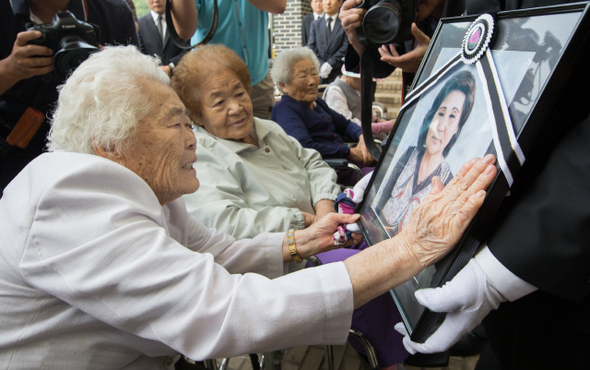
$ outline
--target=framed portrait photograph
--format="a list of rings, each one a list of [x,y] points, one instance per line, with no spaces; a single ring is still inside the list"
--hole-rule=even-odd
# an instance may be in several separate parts
[[[513,184],[539,131],[545,123],[545,118],[577,59],[579,48],[587,47],[590,28],[587,3],[572,4],[497,13],[478,16],[447,18],[440,21],[391,133],[386,140],[376,167],[357,210],[361,216],[359,224],[367,243],[371,245],[393,237],[405,227],[413,211],[431,191],[431,179],[437,175],[445,185],[450,181],[465,162],[493,153],[497,158],[498,175],[490,187],[483,205],[458,245],[444,258],[390,292],[413,341],[424,342],[444,316],[427,310],[416,301],[414,294],[418,289],[439,287],[449,280],[465,265],[485,240],[486,228]]]

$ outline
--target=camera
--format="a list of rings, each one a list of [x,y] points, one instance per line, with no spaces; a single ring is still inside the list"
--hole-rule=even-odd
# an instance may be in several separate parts
[[[30,44],[45,46],[53,50],[54,56],[54,71],[59,75],[66,76],[83,62],[92,53],[98,50],[98,41],[99,27],[79,20],[69,11],[58,11],[52,22],[45,24],[40,24],[28,23],[27,30],[37,30],[42,32],[42,37],[32,40],[28,43]]]
[[[415,0],[362,0],[364,1],[355,8],[362,8],[367,10],[363,18],[361,27],[357,28],[357,32],[360,42],[365,46],[369,47],[373,46],[377,47],[384,44],[388,44],[396,42],[403,42],[412,38],[411,29],[411,25],[416,19],[419,1]]]

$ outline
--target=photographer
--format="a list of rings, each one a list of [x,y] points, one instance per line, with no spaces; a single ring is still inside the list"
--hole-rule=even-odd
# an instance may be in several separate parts
[[[374,64],[374,77],[381,78],[389,76],[396,68],[400,68],[403,72],[404,87],[403,92],[404,96],[411,85],[415,73],[418,69],[440,18],[444,17],[461,15],[463,8],[461,2],[442,0],[424,0],[419,2],[416,12],[411,18],[418,20],[418,24],[412,22],[411,29],[412,39],[401,43],[371,46],[368,50],[360,41],[357,32],[357,28],[361,27],[363,19],[367,11],[366,7],[358,7],[363,0],[346,0],[341,9],[339,18],[349,39],[349,47],[346,54],[345,61],[346,70],[358,72],[360,59],[359,57],[365,50],[371,53]],[[404,0],[389,0],[383,2],[393,2],[400,3]]]
[[[39,30],[27,31],[30,27],[29,23],[40,24],[52,23],[58,11],[70,11],[79,22],[84,22],[99,26],[98,41],[99,45],[114,44],[138,44],[136,30],[132,13],[125,0],[1,0],[0,5],[0,33],[2,37],[0,44],[0,194],[9,182],[33,159],[43,151],[49,126],[45,118],[57,99],[56,87],[64,82],[66,77],[54,72],[54,50],[45,46],[28,44],[44,35]],[[24,148],[8,144],[6,140],[20,119],[24,124],[36,122],[40,123],[35,133],[35,128],[29,131],[32,138]]]

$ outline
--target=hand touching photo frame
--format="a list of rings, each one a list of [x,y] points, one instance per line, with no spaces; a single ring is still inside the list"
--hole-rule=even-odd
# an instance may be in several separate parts
[[[457,247],[446,257],[391,292],[413,342],[422,342],[433,332],[442,316],[424,308],[415,300],[414,293],[418,289],[441,286],[455,275],[467,262],[485,239],[487,226],[514,182],[538,133],[545,124],[559,124],[544,119],[560,90],[572,64],[576,61],[578,48],[588,47],[586,38],[590,28],[587,3],[573,4],[499,13],[495,16],[449,18],[441,20],[392,131],[384,147],[375,170],[357,210],[362,215],[359,224],[369,246],[394,236],[403,229],[413,210],[430,191],[432,176],[438,176],[446,185],[465,162],[492,152],[498,159],[498,176],[490,187],[484,204]]]

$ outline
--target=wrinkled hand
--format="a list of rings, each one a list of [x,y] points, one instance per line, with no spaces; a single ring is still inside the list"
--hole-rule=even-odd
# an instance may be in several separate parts
[[[305,227],[309,227],[310,226],[317,221],[317,220],[316,216],[312,214],[307,212],[301,211],[302,214],[304,218],[304,223]]]
[[[333,67],[327,62],[326,62],[320,67],[319,76],[322,78],[327,78],[331,72]]]
[[[161,69],[170,77],[171,77],[171,69],[169,65],[164,65],[160,66],[160,68]]]
[[[329,213],[330,213],[334,212],[334,200],[322,199],[317,202],[314,206],[316,221],[322,218]]]
[[[7,71],[7,78],[13,79],[17,82],[21,80],[30,78],[34,76],[47,74],[53,70],[53,50],[44,46],[28,44],[29,41],[39,38],[42,35],[40,31],[26,31],[18,33],[11,54],[1,62],[4,64],[3,69]]]
[[[460,339],[465,333],[469,332],[480,323],[491,310],[497,309],[501,302],[507,300],[493,286],[476,260],[472,258],[468,264],[450,281],[440,288],[433,289],[431,288],[418,290],[415,295],[420,304],[435,312],[448,312],[441,326],[422,344],[411,341],[403,323],[396,324],[395,329],[404,336],[403,342],[408,352],[413,354],[417,352],[424,353],[435,353],[444,352]]]
[[[359,55],[361,55],[364,49],[358,38],[357,28],[361,27],[364,16],[366,12],[366,9],[358,8],[353,8],[362,2],[362,0],[346,0],[341,7],[339,14],[339,18],[341,22],[341,25],[344,29],[348,37],[350,45],[356,50]]]
[[[363,135],[360,135],[358,143],[355,148],[351,148],[348,160],[355,162],[359,162],[366,166],[367,166],[374,162],[375,160],[366,147]]]
[[[305,229],[296,231],[297,248],[301,257],[306,258],[313,255],[338,248],[357,244],[362,241],[362,235],[357,233],[353,233],[349,241],[342,245],[336,245],[333,236],[339,225],[343,223],[354,223],[359,219],[359,214],[343,214],[332,212],[315,222],[312,226]]]
[[[417,46],[412,50],[400,56],[393,44],[387,45],[382,45],[378,50],[381,56],[381,60],[388,63],[393,66],[401,69],[405,72],[416,73],[426,52],[430,42],[430,38],[419,29],[414,22],[413,24],[412,22],[411,31],[417,42]]]
[[[434,177],[431,192],[412,213],[409,221],[397,238],[401,238],[401,242],[408,255],[412,255],[423,268],[429,266],[442,258],[460,239],[462,235],[484,201],[486,189],[496,176],[495,156],[488,154],[481,160],[472,160],[463,165],[451,182],[445,188],[438,177]]]

